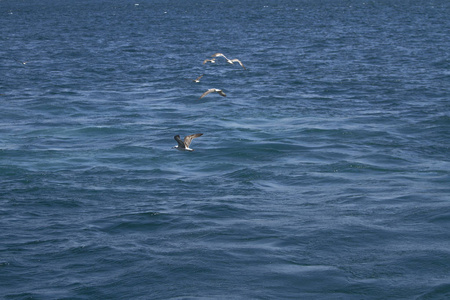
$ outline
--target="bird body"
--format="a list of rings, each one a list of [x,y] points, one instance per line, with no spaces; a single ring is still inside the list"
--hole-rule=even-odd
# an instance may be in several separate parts
[[[179,135],[174,136],[174,138],[177,142],[179,144],[173,147],[174,148],[180,151],[194,151],[194,149],[189,148],[190,145],[192,141],[192,139],[199,137],[203,135],[202,133],[197,133],[199,134],[194,134],[186,136],[184,139],[184,141],[182,140],[181,139]]]
[[[213,88],[211,89],[209,89],[201,95],[199,99],[200,99],[211,93],[215,92],[224,97],[226,97],[226,95],[222,90]]]
[[[216,59],[214,58],[212,59],[206,59],[203,61],[203,65],[204,64],[208,63],[206,62],[215,63]]]
[[[198,77],[195,79],[187,79],[190,80],[196,83],[199,83],[201,78],[205,75],[203,73],[202,75]]]

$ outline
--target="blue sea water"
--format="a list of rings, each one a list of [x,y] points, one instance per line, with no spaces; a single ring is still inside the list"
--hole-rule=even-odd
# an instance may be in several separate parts
[[[203,0],[59,1],[0,0],[0,299],[450,299],[450,2],[446,0],[309,0],[207,1]],[[173,135],[184,135],[204,133],[192,142],[193,152],[175,151]],[[218,58],[216,64],[201,64],[217,51],[242,61],[247,70]],[[222,88],[228,97],[211,94],[200,100],[199,96],[209,88]],[[189,81],[202,74],[200,84]]]

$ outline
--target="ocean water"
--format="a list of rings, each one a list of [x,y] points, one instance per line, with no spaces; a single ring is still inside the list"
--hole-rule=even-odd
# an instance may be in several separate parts
[[[446,0],[309,0],[207,1],[203,0],[59,1],[0,0],[0,299],[450,299],[450,2]],[[174,150],[174,135],[184,135],[204,133],[192,142],[193,153]],[[241,60],[246,70],[219,57],[214,65],[201,63],[217,51]],[[223,89],[227,98],[214,93],[198,99],[209,88]],[[204,74],[199,84],[188,80]]]

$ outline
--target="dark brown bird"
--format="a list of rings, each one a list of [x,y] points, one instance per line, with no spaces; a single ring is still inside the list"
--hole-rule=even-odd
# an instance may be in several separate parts
[[[203,73],[202,75],[198,77],[195,79],[187,79],[192,81],[198,83],[199,83],[201,78],[205,75]]]
[[[174,138],[177,142],[179,144],[173,147],[174,148],[181,151],[194,151],[194,149],[189,148],[190,145],[192,141],[192,139],[199,137],[203,135],[202,133],[197,133],[199,134],[194,134],[186,136],[184,139],[184,141],[182,141],[179,135],[174,136]]]

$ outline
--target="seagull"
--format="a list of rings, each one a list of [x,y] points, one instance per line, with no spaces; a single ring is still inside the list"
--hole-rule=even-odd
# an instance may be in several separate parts
[[[220,53],[216,53],[211,56],[213,57],[224,57],[226,59],[227,63],[231,64],[235,64],[233,63],[236,62],[243,67],[244,70],[246,70],[246,69],[242,63],[239,59],[231,59],[231,60],[227,58],[224,54]]]
[[[215,63],[216,59],[214,58],[212,59],[205,59],[203,62],[203,64],[206,64],[208,62]]]
[[[201,95],[199,99],[200,99],[211,93],[216,92],[220,95],[224,97],[226,97],[226,95],[222,90],[213,88],[211,89],[209,89]]]
[[[195,79],[189,79],[187,80],[192,80],[194,82],[199,83],[201,78],[205,75],[203,73],[202,75],[198,77]]]
[[[174,136],[174,139],[177,141],[178,145],[173,147],[174,148],[181,151],[194,151],[194,149],[189,148],[189,147],[191,143],[192,139],[199,137],[203,135],[202,133],[197,133],[199,134],[193,134],[185,137],[184,140],[185,141],[182,141],[179,135]]]

